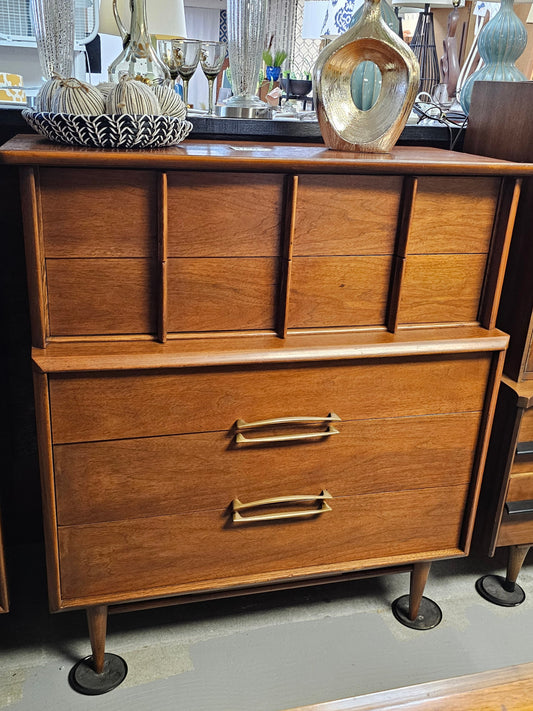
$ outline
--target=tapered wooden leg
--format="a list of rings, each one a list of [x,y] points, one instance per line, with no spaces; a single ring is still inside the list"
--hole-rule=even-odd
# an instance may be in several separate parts
[[[520,605],[525,600],[525,593],[521,586],[516,583],[517,578],[527,554],[532,544],[525,544],[523,545],[513,545],[508,548],[508,561],[506,579],[498,575],[486,575],[476,581],[476,590],[483,598],[497,605],[509,607]]]
[[[516,588],[516,581],[531,545],[527,544],[528,545],[517,545],[509,546],[508,551],[508,561],[506,579],[504,585],[505,589],[509,592],[514,592]]]
[[[105,646],[107,623],[107,616],[108,610],[106,605],[91,607],[87,609],[87,617],[92,654],[94,670],[97,674],[101,674],[104,669]]]
[[[404,595],[393,602],[392,609],[393,613],[397,620],[411,629],[424,630],[431,629],[439,624],[442,618],[442,612],[437,604],[423,595],[431,564],[430,562],[413,563],[410,579],[410,595]]]
[[[415,563],[411,573],[410,580],[409,607],[409,612],[408,616],[411,621],[414,621],[418,616],[420,605],[431,565],[431,562]]]
[[[127,664],[121,657],[105,652],[108,607],[104,605],[89,607],[86,611],[92,652],[91,656],[81,659],[71,670],[69,676],[69,682],[72,688],[80,693],[88,695],[99,695],[107,692],[115,688],[123,681],[127,674]]]

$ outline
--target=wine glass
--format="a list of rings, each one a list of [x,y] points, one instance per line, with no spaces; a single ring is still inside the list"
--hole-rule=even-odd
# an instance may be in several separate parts
[[[172,40],[158,40],[157,45],[158,55],[169,71],[171,79],[171,84],[173,89],[178,76],[178,69],[172,47]]]
[[[187,107],[188,102],[188,84],[196,69],[200,60],[200,52],[201,44],[199,40],[185,39],[172,39],[172,49],[173,59],[178,73],[181,77],[183,82],[183,101]]]
[[[209,99],[207,116],[214,116],[214,82],[222,68],[226,55],[226,45],[224,42],[210,41],[202,41],[201,46],[200,62],[204,74],[208,80],[209,92]]]

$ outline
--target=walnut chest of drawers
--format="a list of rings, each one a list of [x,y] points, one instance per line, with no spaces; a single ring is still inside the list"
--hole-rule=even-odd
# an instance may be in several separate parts
[[[526,595],[516,582],[518,574],[533,540],[533,388],[533,247],[532,232],[533,196],[533,176],[523,179],[496,324],[511,336],[504,365],[505,380],[501,386],[490,440],[489,451],[476,528],[476,547],[492,556],[498,547],[507,547],[509,558],[506,578],[489,574],[477,582],[477,589],[485,597],[498,604],[512,606],[520,603]],[[533,83],[527,82],[479,82],[474,91],[465,145],[486,155],[513,160],[533,162],[533,127],[530,119],[533,106]],[[513,126],[512,133],[505,130],[511,121]]]
[[[2,160],[20,166],[34,348],[33,352],[51,609],[87,608],[96,666],[102,661],[107,606],[249,592],[404,569],[413,571],[409,618],[416,619],[430,561],[468,553],[490,425],[507,339],[494,325],[523,165],[430,149],[397,149],[389,156],[352,156],[317,147],[184,142],[179,148],[149,152],[115,152],[58,147],[36,137],[18,137],[3,147]]]

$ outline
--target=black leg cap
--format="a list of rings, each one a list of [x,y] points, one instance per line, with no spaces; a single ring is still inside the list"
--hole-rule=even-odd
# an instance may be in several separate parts
[[[69,674],[69,685],[77,692],[86,695],[100,695],[108,692],[119,686],[126,677],[128,670],[125,660],[114,654],[106,653],[104,659],[104,668],[102,673],[98,674],[94,671],[92,661],[92,656],[89,656],[79,661],[71,670]]]
[[[413,621],[409,617],[409,602],[410,596],[406,594],[395,600],[392,605],[392,611],[396,619],[404,625],[412,629],[421,630],[428,630],[437,626],[442,621],[442,612],[439,606],[434,601],[422,596],[417,617]]]
[[[516,582],[513,591],[507,590],[505,585],[506,581],[504,577],[495,575],[487,575],[477,580],[475,586],[478,593],[485,599],[494,604],[507,607],[512,607],[520,605],[525,599],[525,592]]]

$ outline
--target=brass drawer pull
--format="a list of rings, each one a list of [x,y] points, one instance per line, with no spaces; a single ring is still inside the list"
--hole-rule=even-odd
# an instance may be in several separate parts
[[[298,416],[278,418],[252,422],[246,422],[240,418],[236,422],[236,426],[237,430],[248,429],[283,424],[300,424],[328,422],[340,422],[341,418],[331,411],[326,417],[305,417]]]
[[[243,503],[238,499],[234,499],[232,503],[234,523],[243,523],[289,519],[321,514],[332,510],[325,500],[334,498],[327,490],[323,490],[320,495],[316,496],[310,495],[293,495],[271,498],[247,503]],[[313,509],[298,511],[273,513],[254,516],[244,517],[240,514],[240,511],[274,504],[293,503],[317,502],[320,501],[323,503],[319,509]]]
[[[288,417],[252,422],[248,423],[240,419],[236,423],[236,429],[239,430],[263,427],[284,424],[300,424],[334,422],[340,422],[341,418],[334,413],[329,413],[328,417]],[[320,432],[305,433],[288,435],[280,435],[257,438],[246,437],[239,432],[236,435],[236,443],[262,443],[292,441],[313,439],[331,436],[340,433],[337,429],[330,425],[327,430]]]

